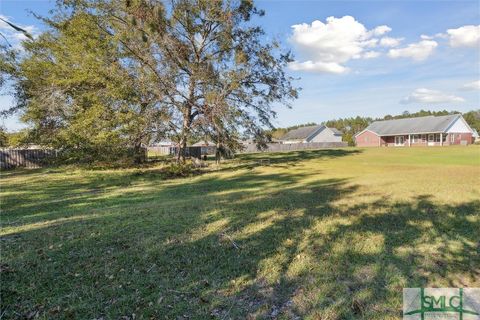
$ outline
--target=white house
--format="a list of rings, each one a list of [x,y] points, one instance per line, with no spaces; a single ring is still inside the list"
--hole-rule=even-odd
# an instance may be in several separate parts
[[[317,125],[313,126],[301,127],[297,129],[292,130],[288,132],[280,139],[283,144],[301,143],[322,142],[342,142],[342,133],[338,130],[334,128],[330,128],[324,125]]]

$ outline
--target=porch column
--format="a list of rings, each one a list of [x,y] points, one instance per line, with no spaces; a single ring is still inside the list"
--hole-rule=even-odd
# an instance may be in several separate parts
[[[411,144],[411,136],[409,133],[408,138],[408,145],[410,148]]]
[[[443,133],[440,133],[440,141],[442,147],[443,145]]]

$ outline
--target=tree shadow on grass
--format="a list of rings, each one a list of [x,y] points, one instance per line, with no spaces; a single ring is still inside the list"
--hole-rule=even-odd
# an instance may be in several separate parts
[[[49,318],[113,318],[125,317],[206,319],[210,317],[223,319],[268,318],[376,319],[400,318],[402,288],[426,286],[472,286],[480,280],[478,249],[480,201],[449,205],[436,203],[428,194],[400,203],[381,198],[363,202],[357,199],[359,187],[344,179],[325,179],[317,172],[318,180],[304,182],[313,173],[266,173],[250,171],[237,175],[208,177],[138,193],[115,194],[104,199],[97,199],[94,195],[64,204],[67,211],[78,207],[79,220],[63,220],[14,232],[2,238],[2,313],[8,318],[19,318],[31,315]],[[34,207],[25,211],[31,213]]]
[[[2,206],[5,210],[3,217],[13,221],[31,211],[36,211],[40,207],[46,212],[54,212],[61,208],[72,206],[82,202],[87,203],[104,202],[105,195],[113,189],[122,188],[128,189],[140,184],[156,183],[160,189],[165,182],[173,181],[165,176],[165,168],[154,168],[125,171],[115,170],[105,172],[83,171],[85,178],[80,180],[75,176],[79,174],[74,168],[67,167],[63,168],[25,169],[14,170],[1,173],[1,179],[21,178],[11,182],[2,182],[2,191],[10,193],[2,197]],[[260,159],[270,159],[270,165],[290,167],[303,160],[318,159],[329,159],[354,155],[360,152],[359,150],[335,149],[323,149],[319,150],[300,151],[265,154],[261,153],[240,155],[235,163],[214,171],[218,173],[225,171],[232,171],[246,169],[250,170],[258,167]],[[38,177],[45,177],[45,181],[51,180],[50,175],[55,175],[62,178],[55,178],[54,183],[39,183],[38,179],[31,181],[23,181],[22,177],[29,178],[29,174]],[[246,174],[242,178],[238,178],[234,183],[247,183],[259,177]],[[145,200],[142,193],[139,197],[129,195],[124,198],[134,202],[133,198],[138,198],[140,202]],[[175,188],[175,192],[182,193],[190,189],[187,182],[185,188]],[[208,188],[209,182],[205,181],[197,186],[201,189]],[[216,189],[227,189],[231,186],[222,184]],[[289,184],[289,176],[285,175],[280,178]],[[19,211],[19,215],[9,213]],[[212,185],[216,185],[216,181],[212,181]],[[208,170],[202,173],[212,173]]]
[[[320,149],[318,150],[307,150],[284,152],[253,153],[247,154],[239,154],[236,158],[237,164],[232,167],[227,167],[221,170],[227,171],[226,170],[252,169],[261,165],[273,165],[273,166],[286,168],[293,167],[307,160],[321,159],[326,160],[340,157],[351,156],[362,153],[363,151],[359,149]]]

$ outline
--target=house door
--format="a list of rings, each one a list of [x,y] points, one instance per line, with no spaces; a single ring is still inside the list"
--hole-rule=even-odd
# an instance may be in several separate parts
[[[395,146],[404,146],[404,136],[395,136]]]
[[[429,134],[428,137],[428,146],[434,146],[435,144],[435,140],[434,142],[435,135],[433,134]]]

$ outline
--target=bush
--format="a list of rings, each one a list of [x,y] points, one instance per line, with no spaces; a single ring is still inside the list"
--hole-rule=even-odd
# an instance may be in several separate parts
[[[184,177],[192,175],[195,171],[191,162],[183,163],[171,162],[165,169],[165,174],[169,177]]]
[[[147,160],[145,148],[136,149],[122,146],[117,147],[105,146],[84,146],[76,148],[64,148],[59,150],[58,157],[54,160],[58,164],[80,164],[103,165],[120,166],[140,164]]]

